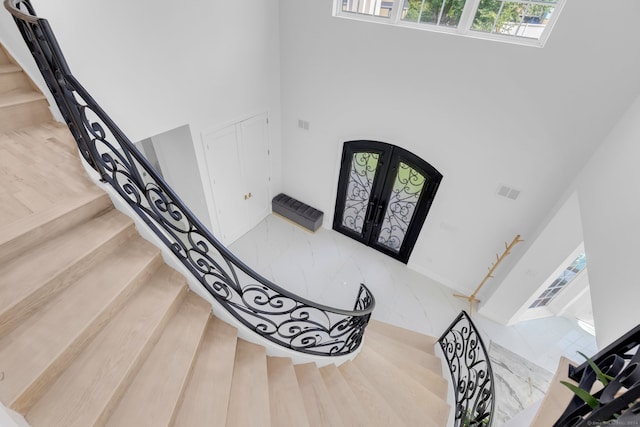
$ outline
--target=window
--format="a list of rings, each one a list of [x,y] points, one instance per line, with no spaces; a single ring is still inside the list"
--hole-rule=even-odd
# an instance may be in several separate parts
[[[547,306],[557,295],[564,288],[586,267],[586,257],[585,253],[581,253],[570,265],[565,268],[562,272],[551,284],[548,288],[543,291],[529,307],[530,308],[534,308]]]
[[[433,31],[542,47],[545,43],[563,5],[565,0],[387,0],[334,0],[334,16]]]

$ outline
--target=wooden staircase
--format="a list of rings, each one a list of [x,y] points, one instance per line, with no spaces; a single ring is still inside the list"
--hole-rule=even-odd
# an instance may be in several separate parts
[[[238,339],[236,329],[212,316],[211,307],[187,288],[185,279],[163,263],[159,250],[138,236],[131,220],[114,209],[106,195],[88,179],[81,165],[73,139],[65,127],[52,121],[43,96],[35,91],[20,68],[2,50],[0,60],[0,398],[4,405],[24,415],[31,426],[216,426],[446,426],[450,408],[446,401],[447,381],[441,376],[441,361],[433,354],[435,339],[376,321],[370,322],[361,354],[352,362],[319,368],[314,364],[293,365],[290,359],[269,357],[263,347]]]

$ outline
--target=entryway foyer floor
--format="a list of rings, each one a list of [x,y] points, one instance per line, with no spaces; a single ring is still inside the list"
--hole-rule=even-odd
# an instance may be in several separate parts
[[[352,309],[360,283],[364,283],[375,295],[377,305],[372,318],[430,335],[438,337],[462,309],[469,310],[466,301],[454,298],[452,290],[408,268],[403,264],[334,231],[322,228],[315,233],[308,232],[274,215],[270,215],[253,229],[230,245],[232,252],[265,277],[282,287],[317,302],[340,308]],[[587,355],[595,354],[597,349],[594,337],[582,330],[575,321],[562,317],[556,317],[522,322],[512,326],[503,326],[474,313],[473,319],[480,330],[487,348],[491,340],[550,372],[555,372],[560,355],[580,363],[581,357],[575,352],[580,351]]]

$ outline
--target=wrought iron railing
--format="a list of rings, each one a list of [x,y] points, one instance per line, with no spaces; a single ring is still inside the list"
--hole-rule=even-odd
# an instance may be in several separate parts
[[[259,275],[230,252],[207,230],[71,73],[47,20],[37,17],[29,0],[4,0],[5,8],[11,13],[49,88],[84,158],[99,174],[102,181],[111,185],[213,297],[218,302],[238,320],[259,335],[281,346],[304,353],[321,356],[337,356],[349,354],[359,347],[375,303],[374,297],[365,285],[361,285],[353,311],[328,307],[300,297],[280,287]]]
[[[438,340],[448,365],[454,385],[455,407],[454,427],[492,426],[494,411],[495,402],[493,373],[488,353],[480,336],[473,322],[466,312],[462,311]]]
[[[633,329],[589,359],[602,373],[608,376],[603,383],[598,374],[587,361],[578,367],[570,366],[568,376],[578,383],[578,387],[593,397],[590,404],[576,394],[570,402],[562,415],[553,427],[576,427],[599,426],[640,426],[640,324]]]

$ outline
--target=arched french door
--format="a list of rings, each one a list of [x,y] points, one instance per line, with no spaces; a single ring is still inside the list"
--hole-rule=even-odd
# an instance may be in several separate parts
[[[399,147],[382,142],[359,140],[344,143],[333,227],[337,231],[363,243],[405,263],[407,262],[411,253],[440,183],[442,176],[435,168],[417,156]]]

